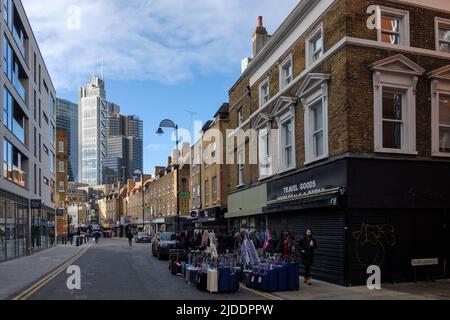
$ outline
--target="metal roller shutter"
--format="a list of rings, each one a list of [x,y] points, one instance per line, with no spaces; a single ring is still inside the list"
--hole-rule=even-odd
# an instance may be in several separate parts
[[[315,253],[314,262],[312,269],[312,274],[314,278],[341,285],[345,285],[345,216],[343,212],[334,210],[324,209],[315,209],[302,212],[294,212],[287,214],[273,216],[269,217],[270,230],[276,229],[282,231],[290,231],[298,242],[304,235],[305,231],[308,227],[313,230],[313,234],[318,243],[318,248]],[[302,264],[299,271],[303,274],[304,270]]]

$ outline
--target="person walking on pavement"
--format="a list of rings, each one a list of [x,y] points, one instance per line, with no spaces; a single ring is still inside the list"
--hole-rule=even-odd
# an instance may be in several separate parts
[[[98,244],[99,242],[99,236],[100,236],[98,232],[95,232],[94,236],[95,240],[95,243]]]
[[[127,237],[129,241],[129,245],[132,246],[133,234],[131,230],[132,229],[128,230],[128,232]]]
[[[305,268],[305,275],[304,280],[305,284],[312,285],[311,276],[310,271],[314,261],[314,252],[317,248],[317,241],[313,238],[311,229],[307,229],[304,238],[300,241],[299,246],[301,252],[302,262]]]

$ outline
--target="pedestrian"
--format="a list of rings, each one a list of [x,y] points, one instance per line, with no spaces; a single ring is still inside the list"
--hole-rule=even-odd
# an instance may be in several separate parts
[[[127,237],[129,241],[129,245],[132,246],[133,234],[130,228],[128,231]]]
[[[95,232],[95,236],[94,234],[95,239],[95,243],[98,244],[99,242],[99,236],[100,236],[98,232]]]
[[[301,251],[302,262],[305,268],[305,273],[304,280],[305,284],[312,285],[311,276],[311,267],[314,261],[314,250],[318,248],[317,242],[312,235],[312,231],[309,227],[305,233],[304,237],[299,243],[299,247]]]

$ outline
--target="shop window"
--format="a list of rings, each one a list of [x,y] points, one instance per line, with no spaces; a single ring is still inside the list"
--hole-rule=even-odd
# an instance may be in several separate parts
[[[416,89],[418,78],[425,70],[402,55],[397,55],[375,63],[371,67],[374,72],[373,78],[374,88],[374,132],[375,152],[388,153],[400,153],[416,155]]]
[[[385,43],[394,45],[398,45],[409,46],[410,44],[409,16],[409,12],[407,11],[385,7],[381,7],[381,29],[378,30],[378,41]]]

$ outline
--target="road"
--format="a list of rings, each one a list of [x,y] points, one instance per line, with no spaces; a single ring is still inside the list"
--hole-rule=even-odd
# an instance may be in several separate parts
[[[150,244],[134,244],[130,247],[127,241],[114,239],[101,239],[98,245],[94,244],[73,264],[81,268],[81,290],[68,290],[67,285],[67,280],[70,275],[66,274],[65,270],[45,284],[28,299],[33,300],[213,300],[261,300],[266,298],[265,296],[242,288],[238,293],[221,295],[201,292],[194,287],[186,284],[181,277],[171,275],[166,261],[160,261],[152,256]]]

